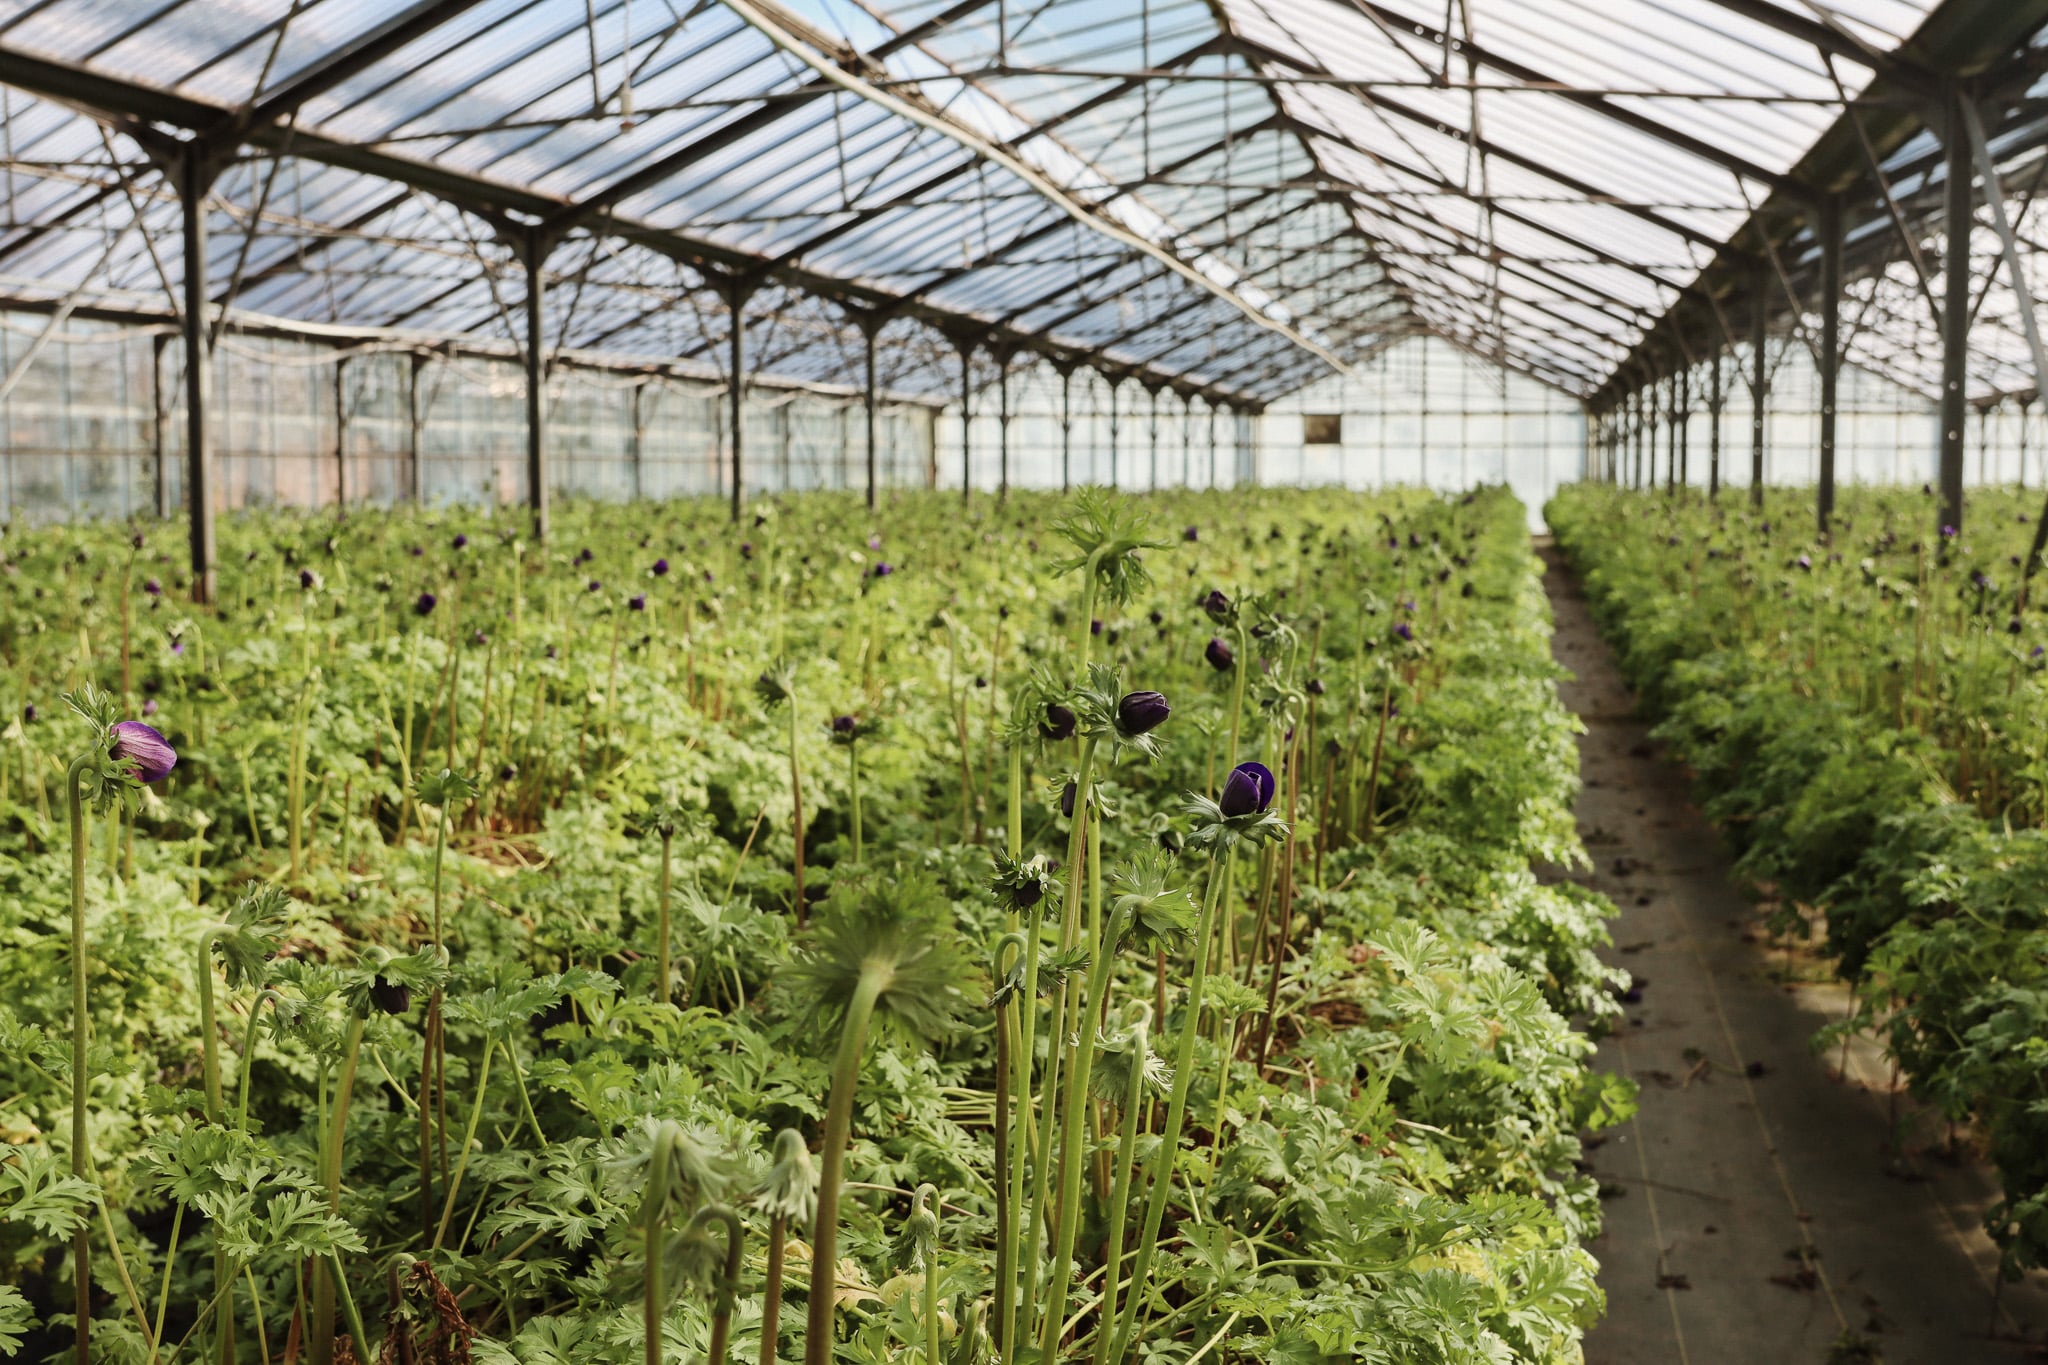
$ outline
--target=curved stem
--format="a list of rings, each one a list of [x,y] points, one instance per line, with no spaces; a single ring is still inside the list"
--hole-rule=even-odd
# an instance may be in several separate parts
[[[807,1313],[804,1365],[828,1365],[832,1357],[834,1309],[836,1305],[836,1255],[839,1199],[843,1181],[843,1156],[849,1137],[860,1061],[872,1012],[885,982],[884,975],[870,967],[859,978],[843,1024],[835,1058],[820,1163],[820,1175],[813,1241],[812,1273]]]
[[[768,1231],[766,1282],[764,1289],[759,1365],[775,1365],[778,1359],[779,1329],[785,1258],[785,1220],[779,1215],[771,1218]]]
[[[250,1087],[250,1078],[256,1042],[256,1031],[262,1005],[268,1000],[274,1007],[283,999],[276,990],[267,989],[258,994],[250,1009],[238,1075],[238,1099],[235,1127],[246,1132]]]
[[[443,1209],[432,1245],[434,1250],[440,1249],[453,1214],[474,1141],[482,1110],[485,1105],[492,1058],[497,1048],[497,1041],[487,1037],[476,1083],[476,1090],[457,1163],[445,1197]]]
[[[72,1010],[71,1163],[73,1176],[90,1182],[91,1170],[87,1112],[89,1019],[87,997],[85,901],[86,851],[81,777],[96,759],[83,755],[70,765],[66,777],[72,855],[71,876],[71,998]],[[72,1269],[75,1285],[76,1365],[88,1365],[91,1303],[90,1234],[83,1219],[73,1236]]]
[[[698,1211],[690,1221],[693,1229],[714,1221],[724,1224],[728,1239],[721,1280],[715,1291],[707,1365],[726,1365],[731,1319],[742,1262],[743,1240],[743,1225],[737,1213],[727,1205],[714,1203]]]
[[[1210,943],[1230,859],[1229,852],[1220,851],[1211,861],[1209,882],[1194,940],[1194,959],[1185,1008],[1177,1043],[1175,1069],[1164,1126],[1148,1170],[1149,1188],[1145,1220],[1135,1248],[1129,1294],[1108,1360],[1121,1363],[1129,1348],[1171,1186],[1174,1160],[1183,1124],[1201,1010]]]

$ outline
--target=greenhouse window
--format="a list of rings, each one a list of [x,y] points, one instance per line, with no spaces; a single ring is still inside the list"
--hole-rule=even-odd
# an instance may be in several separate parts
[[[1306,445],[1342,445],[1342,414],[1303,414],[1303,440]]]

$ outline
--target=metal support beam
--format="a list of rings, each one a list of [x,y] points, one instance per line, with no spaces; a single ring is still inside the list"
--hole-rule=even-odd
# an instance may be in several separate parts
[[[1762,266],[1758,266],[1752,279],[1751,356],[1752,435],[1749,501],[1753,507],[1762,507],[1765,469],[1765,449],[1769,375],[1767,363],[1769,272]]]
[[[963,505],[970,501],[972,488],[972,358],[976,348],[973,340],[964,336],[956,339],[961,364],[960,369],[961,383],[962,497]]]
[[[349,412],[346,383],[347,355],[337,357],[334,366],[334,395],[336,410],[335,468],[337,484],[337,516],[344,515],[349,497],[347,474]]]
[[[152,337],[152,368],[151,372],[152,414],[151,443],[153,460],[155,509],[158,520],[168,520],[172,514],[167,446],[168,414],[163,372],[164,356],[170,339],[166,334],[158,333]]]
[[[1121,377],[1104,374],[1103,378],[1109,387],[1110,406],[1109,412],[1110,460],[1110,475],[1109,486],[1113,489],[1118,486],[1119,442],[1119,413],[1118,396],[1122,381]]]
[[[1217,449],[1216,420],[1219,408],[1217,401],[1212,397],[1209,403],[1208,446],[1209,463],[1207,487],[1213,490],[1217,484]]]
[[[1149,423],[1149,475],[1148,490],[1156,490],[1159,486],[1159,386],[1149,385],[1150,406]]]
[[[864,346],[864,378],[863,401],[865,428],[866,481],[866,506],[870,512],[876,511],[878,503],[878,456],[877,423],[878,382],[877,343],[881,322],[879,316],[862,314],[861,324]]]
[[[211,474],[210,393],[211,386],[210,301],[207,285],[207,237],[206,200],[216,169],[195,148],[180,157],[174,169],[180,206],[183,265],[181,324],[185,356],[187,493],[192,597],[195,602],[208,605],[214,601],[216,548]]]
[[[550,243],[537,231],[527,231],[517,242],[525,275],[525,336],[523,349],[527,443],[526,473],[528,484],[528,501],[536,543],[545,546],[549,529],[549,472],[546,457],[546,386],[547,376],[544,316],[546,283],[543,270]]]
[[[410,499],[415,507],[423,506],[425,499],[423,449],[425,410],[422,401],[420,379],[428,358],[420,352],[413,352],[410,357],[407,397],[409,431],[407,448],[409,491]]]
[[[1710,501],[1717,500],[1721,481],[1722,419],[1725,402],[1725,386],[1723,370],[1724,352],[1720,346],[1716,346],[1713,354],[1710,375],[1709,410],[1711,417],[1709,432],[1709,470],[1708,497]]]
[[[745,360],[745,306],[751,295],[751,289],[735,283],[728,291],[729,321],[729,417],[731,429],[730,521],[737,526],[741,518],[744,482],[744,405],[746,382]]]
[[[1008,381],[1012,356],[1006,349],[995,353],[998,369],[999,409],[998,413],[999,431],[999,502],[1006,502],[1009,489],[1009,430],[1012,417]]]
[[[1823,198],[1815,222],[1821,253],[1820,283],[1821,334],[1817,358],[1820,382],[1819,462],[1816,514],[1818,531],[1824,542],[1828,537],[1836,500],[1838,387],[1841,353],[1840,330],[1840,301],[1842,289],[1843,207],[1840,194]]]
[[[1942,314],[1941,319],[1942,373],[1939,401],[1939,526],[1960,533],[1963,521],[1969,313],[1972,281],[1969,246],[1974,211],[1971,159],[1961,96],[1950,102],[1946,132],[1946,167]]]
[[[632,480],[632,495],[636,501],[645,498],[644,455],[646,424],[646,391],[650,380],[644,379],[632,386],[629,399],[631,430],[629,452]]]

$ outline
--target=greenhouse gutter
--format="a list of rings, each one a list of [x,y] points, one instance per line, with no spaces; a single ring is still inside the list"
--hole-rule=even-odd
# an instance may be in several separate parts
[[[521,348],[514,343],[482,341],[469,334],[458,336],[423,331],[310,322],[230,308],[224,317],[228,334],[329,346],[343,354],[403,353],[521,363]],[[58,298],[37,298],[9,292],[27,282],[0,276],[0,313],[48,316],[63,311],[71,318],[131,327],[140,335],[181,334],[181,322],[174,313],[137,306],[77,303]],[[728,378],[714,367],[698,370],[668,358],[566,348],[551,354],[550,365],[630,377],[666,378],[702,385],[706,397],[728,392]],[[766,389],[857,403],[865,396],[861,386],[766,375],[748,378],[748,390]],[[897,408],[918,407],[937,412],[947,407],[947,398],[881,389],[876,396],[883,405]]]
[[[162,158],[215,151],[207,139],[217,135],[281,157],[296,157],[353,171],[427,193],[500,226],[523,232],[584,207],[577,202],[319,135],[311,130],[279,123],[244,127],[222,106],[48,59],[0,43],[0,83],[86,114]],[[709,274],[704,287],[716,289],[724,278],[762,271],[820,298],[922,320],[942,332],[976,334],[1051,358],[1079,358],[1133,373],[1146,372],[1147,365],[1118,359],[1106,351],[944,308],[848,279],[824,274],[682,233],[607,215],[597,232],[631,242]],[[1161,374],[1162,380],[1182,380],[1217,401],[1250,407],[1263,406],[1269,397],[1251,389],[1208,382],[1199,373]],[[1224,296],[1265,327],[1334,365],[1328,354],[1224,290]],[[192,134],[190,140],[177,140],[153,125],[163,125]],[[1082,206],[1083,220],[1100,231],[1108,230]]]

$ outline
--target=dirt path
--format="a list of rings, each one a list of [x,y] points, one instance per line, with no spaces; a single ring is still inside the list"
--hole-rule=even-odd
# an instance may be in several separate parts
[[[1576,813],[1596,870],[1577,876],[1621,905],[1609,956],[1642,983],[1621,1027],[1601,1045],[1596,1066],[1632,1076],[1642,1087],[1641,1113],[1587,1155],[1603,1186],[1606,1231],[1594,1244],[1609,1312],[1587,1341],[1587,1365],[1961,1365],[2048,1360],[2048,1295],[2040,1275],[1991,1293],[1996,1254],[1979,1221],[1997,1188],[1989,1168],[1946,1155],[1945,1131],[1917,1116],[1901,1120],[1902,1151],[1890,1146],[1891,1114],[1910,1107],[1890,1090],[1889,1064],[1865,1042],[1820,1057],[1808,1043],[1818,1027],[1845,1014],[1848,995],[1816,965],[1770,949],[1758,910],[1735,887],[1724,848],[1690,803],[1685,776],[1654,747],[1571,576],[1553,556],[1545,579],[1556,615],[1555,657],[1577,676],[1560,690],[1590,730],[1579,743],[1585,784]]]

